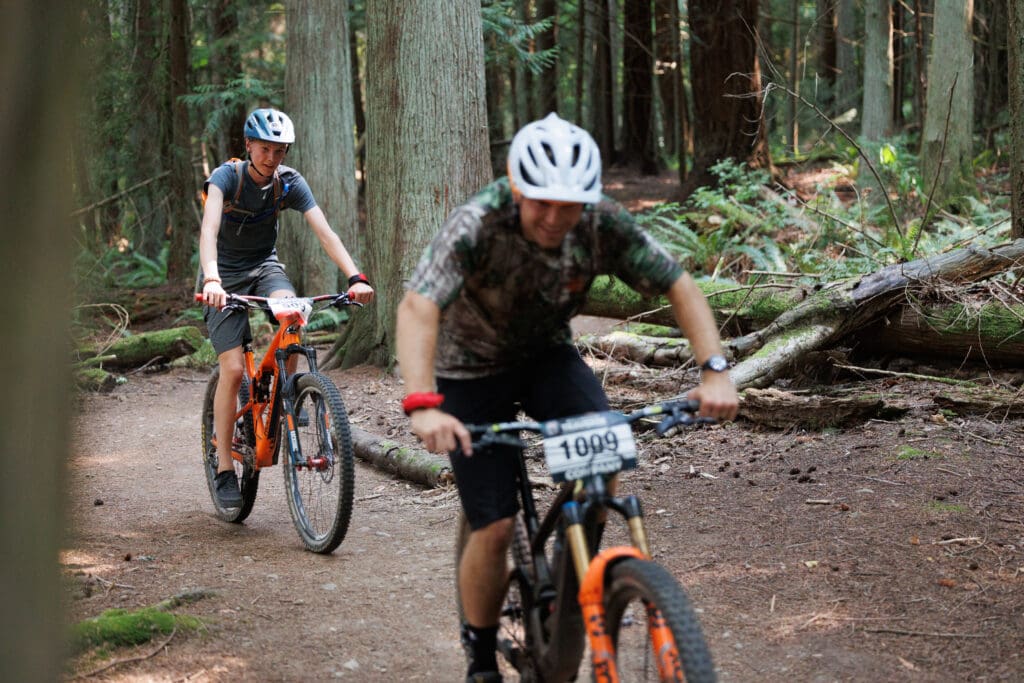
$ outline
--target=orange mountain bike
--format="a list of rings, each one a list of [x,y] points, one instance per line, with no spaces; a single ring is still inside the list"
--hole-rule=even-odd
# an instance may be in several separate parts
[[[619,471],[636,467],[637,455],[632,425],[644,417],[663,416],[655,431],[660,435],[677,426],[711,421],[696,417],[696,401],[673,401],[649,406],[628,414],[607,411],[542,422],[510,422],[487,425],[465,425],[474,437],[474,448],[498,443],[519,449],[521,511],[517,514],[509,560],[508,595],[499,619],[498,650],[524,681],[575,681],[588,644],[590,677],[598,683],[625,681],[680,681],[704,683],[716,680],[712,659],[689,599],[672,574],[651,559],[639,500],[634,494],[620,497],[610,492],[609,480]],[[517,435],[522,431],[540,434],[549,474],[563,486],[543,518],[539,517],[527,471],[524,442]],[[597,551],[608,511],[619,513],[627,522],[631,544]],[[469,531],[465,518],[461,521],[455,561],[457,569]]]
[[[218,502],[214,480],[217,470],[216,435],[214,427],[214,398],[219,378],[219,367],[208,382],[202,409],[202,461],[207,482],[217,516],[226,521],[240,523],[251,513],[257,493],[261,469],[277,464],[284,443],[284,480],[291,518],[306,548],[325,555],[338,547],[347,532],[352,508],[354,484],[353,450],[347,414],[337,388],[330,378],[318,372],[315,348],[301,344],[300,332],[316,307],[360,305],[349,300],[347,294],[274,299],[229,294],[225,308],[245,313],[252,307],[268,311],[278,320],[278,330],[258,366],[251,341],[243,345],[244,369],[232,439],[232,454],[243,500],[239,508],[224,508]],[[288,373],[285,362],[294,354],[307,358],[308,372]]]

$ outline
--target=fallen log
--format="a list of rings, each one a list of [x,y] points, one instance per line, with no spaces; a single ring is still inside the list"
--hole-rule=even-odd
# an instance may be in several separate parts
[[[423,450],[394,442],[352,426],[350,430],[356,456],[370,463],[379,469],[389,472],[407,481],[431,487],[435,487],[455,482],[448,459]]]
[[[124,369],[143,366],[155,361],[166,363],[179,357],[191,354],[202,346],[205,338],[202,332],[194,326],[183,326],[175,328],[140,333],[120,339],[103,349],[103,354],[115,356],[104,361],[103,365],[108,368]],[[79,351],[80,358],[88,358],[97,354],[95,349],[87,347]]]
[[[1024,238],[993,249],[969,247],[932,257],[892,266],[860,278],[831,284],[780,316],[768,326],[730,342],[730,348],[742,361],[730,371],[738,388],[768,386],[809,351],[821,349],[871,324],[895,306],[930,289],[982,280],[1024,264]]]
[[[796,394],[771,388],[765,389],[752,388],[742,392],[740,399],[739,416],[756,423],[779,429],[798,427],[814,430],[848,425],[883,415],[892,418],[894,411],[900,413],[906,410],[889,408],[880,393],[860,392],[847,395]]]

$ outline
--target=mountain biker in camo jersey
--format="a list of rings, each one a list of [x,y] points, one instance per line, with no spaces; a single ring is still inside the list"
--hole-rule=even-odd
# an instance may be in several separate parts
[[[225,163],[214,171],[204,185],[206,196],[200,235],[200,261],[203,279],[204,314],[211,342],[218,354],[220,375],[214,400],[214,430],[218,435],[233,434],[237,397],[243,374],[243,341],[251,339],[246,312],[219,310],[225,305],[227,293],[274,297],[295,297],[295,292],[276,253],[279,212],[287,207],[301,212],[327,254],[348,279],[350,299],[367,304],[375,293],[328,222],[302,175],[282,163],[295,138],[294,125],[287,115],[274,109],[257,109],[247,117],[243,130],[248,161]],[[217,440],[218,463],[216,481],[217,499],[223,507],[240,507],[242,500],[231,456],[231,438]],[[288,359],[294,365],[296,357]]]
[[[636,224],[625,208],[601,194],[601,155],[590,134],[552,114],[519,130],[510,146],[507,177],[493,182],[452,212],[419,261],[399,306],[396,335],[399,364],[408,392],[403,404],[413,431],[430,451],[449,451],[462,505],[472,530],[461,561],[459,590],[466,620],[462,632],[470,662],[466,681],[501,681],[496,662],[496,631],[505,588],[507,551],[518,506],[516,491],[517,465],[515,449],[495,447],[474,455],[465,423],[490,423],[515,419],[519,408],[538,421],[609,408],[602,386],[571,343],[570,319],[583,308],[590,285],[598,274],[613,274],[644,295],[667,294],[676,318],[703,369],[702,383],[689,396],[701,400],[701,415],[727,420],[735,417],[738,399],[727,369],[713,315],[701,291],[670,255]]]

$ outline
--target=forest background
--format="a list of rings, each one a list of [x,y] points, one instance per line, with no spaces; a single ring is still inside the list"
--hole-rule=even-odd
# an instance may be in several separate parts
[[[288,160],[308,178],[331,223],[378,287],[378,304],[348,327],[330,355],[336,364],[391,363],[393,313],[403,278],[450,208],[501,170],[508,141],[518,126],[554,110],[594,132],[607,167],[655,179],[670,171],[679,179],[675,202],[653,206],[638,217],[704,281],[759,286],[783,280],[789,285],[839,281],[970,244],[987,249],[1024,236],[1024,75],[1021,4],[999,0],[851,0],[538,1],[254,2],[171,0],[108,0],[24,8],[4,1],[14,37],[4,49],[5,116],[4,145],[19,167],[4,212],[25,240],[12,240],[3,251],[7,291],[43,295],[11,309],[11,330],[24,331],[5,356],[13,383],[5,398],[5,453],[34,452],[47,463],[63,463],[66,443],[66,395],[72,379],[63,362],[69,346],[94,335],[123,309],[131,322],[139,291],[164,289],[185,322],[187,297],[195,283],[201,182],[218,163],[243,153],[240,134],[244,113],[257,106],[279,106],[294,117],[300,137]],[[60,467],[15,474],[3,483],[4,520],[29,510],[32,531],[4,524],[4,546],[31,549],[26,561],[4,569],[4,600],[25,619],[5,638],[4,661],[31,680],[55,666],[43,645],[57,637],[54,555],[59,536]],[[340,283],[305,233],[286,224],[280,251],[302,293],[335,290]],[[1004,290],[1019,298],[1019,277],[1003,273]],[[786,182],[795,173],[818,184]],[[130,321],[114,328],[130,335]]]

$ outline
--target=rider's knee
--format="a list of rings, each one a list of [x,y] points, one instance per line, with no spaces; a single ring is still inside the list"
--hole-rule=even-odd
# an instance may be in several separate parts
[[[514,524],[514,518],[504,518],[491,523],[473,532],[476,537],[478,542],[485,544],[491,549],[497,552],[503,552],[511,543]]]

